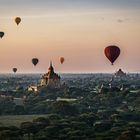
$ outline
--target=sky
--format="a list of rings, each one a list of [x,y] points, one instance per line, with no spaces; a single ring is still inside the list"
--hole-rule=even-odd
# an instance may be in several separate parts
[[[114,72],[121,68],[126,72],[140,72],[140,22],[140,0],[70,0],[0,0],[0,31],[5,32],[5,36],[0,40],[0,73],[11,73],[13,67],[17,67],[19,73],[47,72],[50,60],[52,61],[56,72],[61,73],[95,73]],[[104,54],[104,48],[110,45],[117,45],[121,50],[121,54],[112,66]],[[33,57],[37,57],[39,61],[38,65],[35,68],[31,62]],[[18,27],[14,20],[18,16],[22,18],[21,22]],[[65,57],[65,62],[61,65],[59,59],[61,56]]]

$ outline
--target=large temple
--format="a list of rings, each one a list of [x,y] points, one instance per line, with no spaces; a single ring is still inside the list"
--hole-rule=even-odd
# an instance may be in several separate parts
[[[54,72],[54,69],[52,65],[52,62],[50,62],[50,67],[48,68],[48,72],[42,76],[39,86],[39,87],[46,86],[52,88],[59,88],[61,85],[60,79],[61,79],[59,75]]]
[[[41,78],[40,82],[36,85],[38,86],[32,86],[32,85],[28,87],[28,91],[31,91],[36,92],[42,89],[43,88],[53,88],[51,89],[60,88],[61,87],[61,83],[60,79],[61,79],[59,75],[54,72],[54,69],[52,65],[52,62],[50,62],[50,67],[48,68],[48,72],[44,74]]]

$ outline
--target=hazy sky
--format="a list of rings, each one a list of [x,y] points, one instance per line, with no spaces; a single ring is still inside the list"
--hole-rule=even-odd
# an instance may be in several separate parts
[[[140,72],[140,0],[0,0],[0,31],[5,31],[5,36],[0,41],[0,73],[7,72],[11,72],[12,67],[17,67],[19,72],[46,72],[48,68],[50,59],[52,60],[56,71],[61,73],[64,72],[114,72],[121,67],[126,72]],[[121,53],[113,67],[104,55],[104,48],[111,44],[120,46]],[[38,65],[34,67],[31,62],[32,57],[36,57],[40,60]],[[14,18],[19,15],[22,19],[20,26],[15,25]],[[63,65],[60,64],[59,59],[61,56],[65,57],[65,61]]]

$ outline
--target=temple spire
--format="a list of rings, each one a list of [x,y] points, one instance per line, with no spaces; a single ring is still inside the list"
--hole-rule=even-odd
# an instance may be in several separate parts
[[[50,61],[50,66],[48,70],[52,73],[54,73],[54,69],[52,65],[52,61]]]
[[[50,67],[52,67],[52,61],[50,61]]]

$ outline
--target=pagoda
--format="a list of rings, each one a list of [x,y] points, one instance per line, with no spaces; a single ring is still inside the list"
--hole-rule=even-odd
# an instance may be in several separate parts
[[[59,75],[54,72],[54,69],[52,65],[52,62],[50,62],[50,65],[48,69],[48,72],[43,75],[40,81],[39,87],[40,86],[42,86],[40,87],[45,86],[53,88],[59,88],[61,85],[60,79],[61,79]]]

